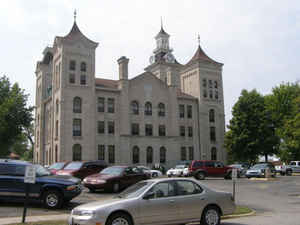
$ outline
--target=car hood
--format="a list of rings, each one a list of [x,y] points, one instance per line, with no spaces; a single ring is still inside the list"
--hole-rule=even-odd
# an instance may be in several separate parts
[[[261,169],[250,169],[246,171],[248,172],[246,173],[253,172],[261,172]]]
[[[46,176],[38,177],[40,180],[49,182],[58,183],[65,183],[67,182],[72,184],[73,183],[80,183],[80,179],[67,175],[49,175],[51,176]]]
[[[125,201],[129,201],[132,199],[112,198],[110,199],[109,199],[98,201],[93,202],[81,205],[73,209],[74,211],[79,210],[79,211],[84,210],[97,210],[108,207],[108,206],[112,206],[117,204],[127,202]]]
[[[176,169],[170,169],[167,171],[172,172],[181,171],[185,169],[180,169],[176,168],[178,169],[174,168]]]
[[[85,178],[89,179],[93,179],[104,180],[108,180],[114,178],[120,177],[119,175],[115,175],[107,174],[96,173],[96,174],[91,175]]]
[[[61,175],[69,175],[78,170],[69,169],[69,170],[62,169],[64,170],[59,170],[55,173]]]

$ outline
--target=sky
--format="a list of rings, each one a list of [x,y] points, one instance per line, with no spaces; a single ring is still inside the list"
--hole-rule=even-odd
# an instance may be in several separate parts
[[[219,62],[224,63],[223,72],[223,81],[226,125],[231,118],[231,110],[243,89],[251,90],[255,89],[262,94],[270,94],[273,87],[277,86],[284,82],[295,82],[300,80],[299,64],[300,54],[300,2],[296,0],[277,1],[271,0],[171,0],[71,0],[10,0],[1,2],[0,17],[1,36],[0,63],[0,76],[4,75],[8,76],[11,82],[18,82],[29,96],[29,105],[35,105],[35,74],[36,62],[42,59],[42,52],[46,46],[52,46],[55,36],[65,36],[70,30],[74,21],[74,10],[77,10],[77,23],[82,32],[90,39],[99,43],[96,53],[96,77],[111,79],[118,79],[118,68],[117,59],[123,55],[129,58],[129,78],[135,77],[143,72],[155,47],[154,37],[160,30],[161,16],[165,31],[170,34],[170,45],[177,60],[184,65],[194,54],[198,46],[197,35],[201,36],[201,46],[208,56]]]

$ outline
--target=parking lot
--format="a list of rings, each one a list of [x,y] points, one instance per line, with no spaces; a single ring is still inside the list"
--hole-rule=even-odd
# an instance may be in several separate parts
[[[300,224],[300,176],[278,176],[275,180],[269,181],[255,180],[251,180],[244,178],[238,179],[236,189],[236,201],[238,205],[244,205],[256,210],[256,215],[254,216],[234,219],[224,220],[222,224],[231,225],[244,225],[248,224],[259,225],[279,224],[286,225],[295,225]],[[110,193],[104,193],[100,191],[96,193],[91,193],[87,190],[84,190],[80,196],[74,199],[71,203],[60,210],[50,210],[44,209],[39,203],[31,203],[28,211],[28,215],[38,215],[63,214],[70,213],[71,209],[77,205],[92,201],[101,200],[113,197],[114,194]],[[23,204],[21,203],[8,203],[2,202],[0,208],[0,217],[13,217],[22,216]],[[200,182],[211,188],[231,192],[232,190],[232,181],[216,178],[208,178]]]

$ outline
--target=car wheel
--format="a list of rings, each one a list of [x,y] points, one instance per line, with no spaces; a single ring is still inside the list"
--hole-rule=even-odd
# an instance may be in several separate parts
[[[228,179],[226,180],[231,179],[232,179],[232,172],[229,172],[229,173],[225,175],[224,179]]]
[[[158,177],[158,174],[157,173],[153,173],[152,176],[153,177]]]
[[[168,177],[171,177],[171,175],[168,175]]]
[[[196,179],[200,180],[204,180],[205,178],[205,173],[203,172],[198,172],[196,175]]]
[[[46,191],[43,196],[43,202],[45,207],[50,209],[54,209],[61,208],[63,203],[63,197],[61,193],[55,190],[48,190],[50,191]]]
[[[114,193],[116,193],[120,191],[120,185],[117,181],[115,184],[114,182],[112,189]]]
[[[95,189],[93,188],[88,188],[90,193],[95,193]]]
[[[291,170],[287,170],[286,173],[287,176],[291,176],[292,175],[292,171]]]
[[[124,213],[116,213],[110,216],[109,217],[106,223],[106,225],[133,225],[133,223],[129,215]]]
[[[220,222],[221,218],[220,211],[217,207],[213,206],[209,206],[207,207],[206,207],[202,214],[200,224],[203,225],[220,225]]]

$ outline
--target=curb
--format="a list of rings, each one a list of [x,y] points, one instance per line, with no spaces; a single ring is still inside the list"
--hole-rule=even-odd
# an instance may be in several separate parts
[[[59,214],[55,215],[48,215],[31,216],[27,216],[25,221],[26,223],[31,222],[37,222],[48,221],[63,220],[67,220],[67,219],[69,216],[69,214]],[[17,223],[21,223],[22,219],[22,216],[20,216],[18,217],[0,218],[0,224],[8,224],[6,225]]]
[[[256,211],[252,209],[251,208],[252,212],[243,214],[229,215],[227,215],[220,217],[224,220],[234,218],[238,218],[242,217],[251,216],[257,213],[256,212]]]
[[[250,178],[250,180],[264,181],[274,181],[279,179],[276,178]]]

